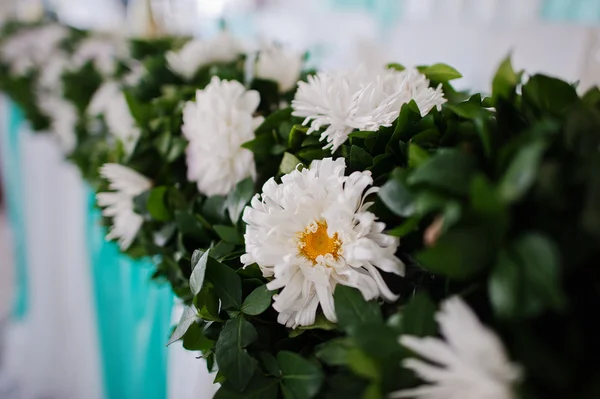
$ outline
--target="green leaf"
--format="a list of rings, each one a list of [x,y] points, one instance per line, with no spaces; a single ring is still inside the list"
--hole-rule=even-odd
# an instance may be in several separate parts
[[[257,361],[249,355],[245,348],[259,338],[256,330],[252,324],[245,320],[241,315],[227,321],[217,341],[215,350],[216,360],[220,370],[227,378],[227,382],[233,386],[237,390],[242,391],[246,388],[257,367]]]
[[[576,91],[573,86],[559,79],[541,75],[533,75],[522,88],[522,93],[524,102],[533,105],[536,110],[541,113],[549,113],[556,116],[563,116],[569,109],[572,106],[578,102],[579,98]]]
[[[548,308],[558,311],[563,310],[566,304],[566,298],[561,286],[559,250],[552,241],[544,236],[536,233],[528,233],[517,239],[509,249],[501,253],[490,277],[489,284],[491,302],[498,316],[506,318],[533,317]]]
[[[401,322],[402,334],[406,334],[418,336],[425,336],[434,335],[437,329],[434,317],[436,306],[425,292],[418,292],[407,304],[403,309],[401,314],[402,320]]]
[[[344,366],[347,362],[347,355],[351,345],[347,338],[335,338],[321,344],[316,347],[316,356],[323,362],[331,366]]]
[[[275,293],[275,291],[269,291],[266,285],[262,285],[252,291],[244,301],[241,308],[241,312],[248,315],[254,316],[258,315],[262,313],[269,307],[271,303],[272,297]]]
[[[451,80],[457,79],[463,77],[457,70],[453,68],[448,65],[442,63],[438,63],[430,66],[422,66],[417,69],[422,73],[429,79],[435,82],[445,82]]]
[[[319,391],[324,379],[324,375],[319,367],[295,353],[286,351],[280,351],[277,355],[277,360],[281,370],[282,379],[281,384],[285,399],[309,399],[315,397]]]
[[[410,168],[415,168],[419,166],[429,159],[430,156],[428,152],[414,143],[409,143],[408,152],[408,163]]]
[[[295,150],[299,148],[302,144],[302,142],[306,139],[307,135],[308,128],[301,125],[293,125],[288,138],[288,148]]]
[[[237,184],[233,191],[228,195],[225,204],[231,220],[233,224],[236,224],[245,206],[251,199],[255,192],[254,189],[254,184],[251,178],[246,178]]]
[[[545,142],[539,140],[531,143],[520,149],[511,162],[507,170],[499,184],[499,194],[505,201],[512,202],[517,200],[523,196],[535,181],[542,157],[546,148]]]
[[[271,353],[267,352],[260,352],[259,354],[261,362],[264,366],[265,370],[271,375],[279,378],[281,375],[281,371],[278,364],[276,359]]]
[[[228,266],[217,261],[212,256],[208,256],[206,268],[206,278],[213,284],[215,292],[221,301],[222,303],[222,307],[227,310],[238,310],[241,308],[242,300],[242,293],[241,280],[238,274]]]
[[[403,237],[416,230],[419,225],[421,220],[421,216],[415,215],[407,219],[400,225],[392,229],[385,232],[388,235],[396,237]]]
[[[348,163],[348,172],[357,171],[363,171],[372,166],[373,164],[373,157],[366,151],[358,146],[352,145],[349,156]]]
[[[209,255],[210,250],[203,253],[200,258],[196,262],[192,264],[192,272],[190,278],[190,287],[193,295],[196,296],[201,290],[203,286]],[[196,259],[199,252],[197,249],[192,256],[192,262]]]
[[[204,285],[202,289],[199,294],[195,296],[194,303],[198,310],[198,315],[204,320],[209,321],[224,322],[219,316],[219,300],[215,293],[213,288],[209,285]]]
[[[357,375],[365,378],[372,381],[380,381],[381,377],[381,371],[378,365],[371,357],[367,356],[364,352],[357,348],[351,348],[347,354],[347,364],[350,369]]]
[[[467,193],[469,189],[471,177],[475,167],[475,162],[471,155],[463,152],[457,149],[450,149],[439,151],[408,176],[407,183],[411,185],[423,184],[442,189],[454,194],[463,195]]]
[[[268,132],[272,130],[276,130],[282,122],[291,119],[292,109],[293,108],[289,107],[287,108],[279,109],[269,115],[263,122],[256,130],[257,133],[264,132]]]
[[[506,251],[502,251],[498,256],[496,264],[493,269],[488,282],[490,298],[491,303],[497,315],[505,318],[514,316],[518,314],[521,300],[521,277],[518,265],[508,255]]]
[[[399,71],[404,71],[406,68],[402,65],[398,63],[390,63],[385,67],[388,69],[393,69]]]
[[[274,378],[266,378],[259,373],[255,373],[254,375],[243,392],[237,392],[225,384],[221,386],[212,399],[277,399],[279,389],[279,380]]]
[[[149,194],[147,205],[147,209],[154,220],[162,221],[169,220],[170,218],[169,212],[166,206],[165,199],[165,194],[167,190],[167,187],[161,186],[152,189]]]
[[[507,207],[498,194],[497,190],[492,185],[485,175],[481,174],[474,177],[472,181],[470,192],[471,204],[473,212],[478,216],[480,221],[485,223],[491,233],[499,240],[503,237],[507,230],[509,220]]]
[[[425,268],[432,272],[459,280],[467,279],[477,274],[488,266],[493,255],[494,251],[494,247],[490,241],[485,231],[480,228],[474,227],[460,227],[451,230],[439,238],[433,247],[424,250],[417,253],[416,258]]]
[[[510,56],[509,54],[501,63],[493,79],[492,86],[493,99],[503,98],[508,99],[515,91],[515,89],[520,80],[520,74],[516,74],[513,69]]]
[[[245,244],[243,238],[237,230],[237,229],[231,226],[221,225],[214,225],[213,227],[214,229],[222,240],[234,244],[241,245]]]
[[[335,289],[334,295],[335,311],[338,318],[338,324],[346,331],[350,333],[362,325],[369,325],[376,326],[383,322],[382,316],[379,307],[375,301],[366,302],[359,290],[354,288],[338,284]]]
[[[414,198],[406,186],[405,181],[406,171],[399,169],[395,169],[390,178],[381,188],[378,193],[378,195],[386,206],[396,215],[404,217],[408,217],[414,214],[415,210]]]
[[[187,306],[184,310],[177,326],[171,336],[168,342],[167,346],[182,338],[187,331],[193,323],[199,320],[196,310],[193,306]]]
[[[279,173],[283,174],[287,174],[293,171],[297,168],[298,165],[302,165],[302,163],[298,158],[291,154],[287,152],[285,152],[282,159],[279,169]]]
[[[544,304],[553,309],[559,311],[563,309],[565,305],[565,296],[561,286],[560,257],[560,252],[556,245],[549,238],[537,233],[528,233],[517,240],[513,246],[513,251],[514,255],[523,268],[525,280],[524,284],[526,296],[525,301],[525,308],[527,308],[527,301],[540,299]]]

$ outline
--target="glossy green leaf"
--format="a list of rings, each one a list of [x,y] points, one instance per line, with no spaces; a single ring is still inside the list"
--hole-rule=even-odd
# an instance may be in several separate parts
[[[342,285],[337,285],[334,294],[334,301],[336,314],[338,318],[338,323],[342,329],[350,333],[362,325],[370,325],[375,326],[383,322],[381,312],[376,302],[372,301],[366,302],[359,290],[354,288]]]
[[[228,320],[220,334],[215,349],[216,360],[219,366],[220,371],[225,375],[227,382],[239,391],[243,391],[247,386],[255,371],[257,366],[257,361],[249,355],[245,348],[252,343],[256,341],[258,337],[257,332],[253,325],[247,321],[241,316]]]
[[[396,215],[404,217],[408,217],[414,214],[415,210],[414,197],[406,186],[405,181],[406,172],[397,168],[392,174],[390,178],[379,190],[378,195],[386,206]]]
[[[413,171],[407,178],[407,183],[413,185],[424,184],[436,188],[442,189],[454,194],[463,195],[467,193],[470,185],[470,180],[475,168],[475,161],[469,154],[456,149],[447,149],[449,150],[440,151],[431,157],[418,168]]]
[[[319,345],[316,349],[316,356],[323,362],[331,366],[344,366],[347,362],[347,355],[351,345],[347,338],[335,338]]]
[[[505,201],[512,202],[517,200],[522,197],[533,184],[537,175],[538,170],[546,145],[543,141],[534,141],[519,150],[510,164],[499,185],[499,194]]]
[[[258,315],[262,313],[271,305],[272,297],[275,293],[275,291],[269,291],[266,285],[262,285],[251,292],[246,298],[243,303],[241,308],[241,312],[248,315],[254,316]]]
[[[233,191],[228,195],[225,204],[231,220],[233,224],[236,224],[245,206],[251,199],[255,192],[254,189],[254,184],[251,178],[246,178],[237,184]]]
[[[227,310],[238,310],[241,308],[242,300],[242,293],[241,280],[237,273],[228,266],[215,260],[211,255],[207,257],[206,273],[205,278],[213,284],[215,292],[221,301],[222,303],[222,307]]]
[[[463,77],[457,70],[450,66],[442,63],[438,63],[430,66],[418,67],[418,70],[422,73],[429,79],[435,82],[445,82],[451,80],[457,79]]]
[[[156,220],[162,221],[169,220],[170,215],[165,202],[165,195],[167,188],[163,186],[154,188],[150,191],[147,204],[147,209],[151,216]]]
[[[210,251],[205,251],[195,263],[199,251],[195,251],[192,257],[192,272],[190,278],[190,286],[193,296],[197,295],[203,287],[206,270]]]
[[[295,353],[286,351],[282,351],[277,354],[277,360],[281,370],[282,388],[285,399],[308,399],[313,398],[317,395],[324,379],[323,371],[318,366]]]
[[[519,74],[515,73],[512,66],[510,56],[509,54],[501,63],[492,81],[492,93],[494,98],[509,98],[515,91],[515,89],[520,79]]]
[[[426,292],[419,292],[411,298],[401,312],[401,325],[402,333],[405,334],[417,336],[425,336],[434,335],[437,329],[434,317],[436,307]]]
[[[279,173],[283,174],[287,174],[295,170],[298,166],[298,165],[302,165],[302,163],[298,158],[291,154],[287,152],[285,152],[282,159],[279,169]]]
[[[235,227],[223,225],[214,225],[213,227],[216,232],[222,240],[236,245],[243,245],[244,243],[243,237],[240,234]]]
[[[192,306],[187,306],[184,310],[180,319],[177,326],[173,332],[167,344],[170,345],[176,341],[182,338],[185,333],[187,332],[191,325],[199,319],[196,309]]]

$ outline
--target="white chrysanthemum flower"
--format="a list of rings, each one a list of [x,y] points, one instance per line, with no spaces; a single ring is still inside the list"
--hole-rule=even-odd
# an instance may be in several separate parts
[[[60,96],[55,94],[40,95],[39,100],[40,109],[51,119],[51,132],[56,135],[64,152],[68,153],[72,152],[76,145],[77,139],[75,130],[78,119],[77,111],[74,105]]]
[[[259,52],[256,64],[256,77],[271,80],[277,82],[279,87],[280,92],[287,92],[295,88],[302,71],[303,63],[303,55],[299,53],[288,51],[278,46],[272,45]]]
[[[59,95],[62,93],[62,76],[68,68],[70,64],[70,59],[66,52],[60,51],[56,51],[44,65],[44,67],[40,69],[37,85],[39,90]]]
[[[104,192],[96,194],[96,199],[99,206],[103,208],[102,215],[113,218],[113,225],[106,237],[107,240],[117,240],[119,245],[122,250],[126,249],[131,245],[143,223],[143,217],[134,211],[134,207],[133,198],[150,189],[152,185],[149,179],[135,171],[122,165],[111,163],[103,165],[100,169],[100,175],[109,181],[109,187],[112,192]]]
[[[414,99],[423,117],[435,106],[439,109],[445,101],[440,85],[435,89],[430,88],[426,77],[413,68],[402,71],[387,69],[376,72],[368,71],[361,67],[349,72],[328,73],[322,72],[308,78],[308,82],[300,82],[292,104],[294,116],[306,117],[304,124],[310,123],[309,134],[327,126],[320,139],[328,141],[324,148],[331,148],[332,153],[347,140],[349,134],[354,130],[375,131],[382,127],[390,126],[397,118],[402,106]]]
[[[80,69],[89,62],[92,62],[98,72],[106,76],[111,76],[115,73],[118,59],[125,57],[127,50],[126,42],[122,39],[116,37],[100,36],[92,36],[83,40],[78,46],[73,55],[72,62],[72,69],[76,70]]]
[[[243,219],[247,224],[245,236],[246,254],[242,256],[242,262],[246,265],[258,263],[265,277],[274,279],[266,285],[269,290],[282,289],[274,298],[273,306],[279,313],[278,322],[290,327],[313,325],[319,303],[326,318],[334,323],[337,319],[334,308],[333,293],[336,285],[341,284],[359,289],[366,300],[382,297],[391,302],[398,298],[387,286],[378,269],[399,275],[404,274],[404,264],[394,255],[399,244],[398,239],[382,233],[385,228],[384,223],[376,222],[376,216],[367,210],[373,203],[364,203],[367,196],[378,191],[376,187],[366,188],[374,182],[369,171],[355,172],[345,177],[345,160],[327,158],[321,161],[314,161],[309,169],[296,170],[282,177],[282,184],[277,184],[273,178],[265,183],[262,194],[254,197],[250,205],[244,209]]]
[[[132,152],[136,145],[141,133],[131,113],[126,99],[118,82],[112,81],[106,81],[96,92],[93,97],[87,110],[88,114],[94,116],[103,116],[109,131],[123,143],[125,150],[128,154]]]
[[[35,28],[25,29],[17,33],[6,41],[2,46],[0,50],[1,58],[9,64],[11,72],[17,75],[24,75],[34,68],[43,66],[64,39],[66,39],[69,33],[68,29],[58,24],[52,24]]]
[[[253,116],[260,102],[259,93],[253,90],[248,90],[238,81],[221,80],[214,76],[205,89],[196,91],[196,101],[187,103],[183,111],[183,121],[182,132],[189,142],[187,152],[188,180],[196,182],[200,193],[208,196],[228,194],[238,182],[249,176],[255,178],[255,166],[253,153],[240,145],[254,138],[254,130],[262,123],[263,118]]]
[[[171,51],[166,54],[166,58],[168,65],[171,70],[185,79],[189,80],[193,78],[200,68],[209,64],[221,62],[231,62],[236,60],[239,55],[243,52],[243,48],[237,40],[226,31],[222,31],[216,37],[209,40],[194,39],[185,44],[179,51]]]
[[[436,316],[442,334],[445,340],[430,337],[422,338],[405,335],[400,338],[401,344],[427,360],[410,359],[404,360],[404,365],[430,384],[411,389],[403,390],[390,395],[393,398],[448,399],[517,399],[512,387],[521,377],[521,368],[510,362],[502,343],[495,333],[481,324],[472,310],[458,296],[445,300]]]

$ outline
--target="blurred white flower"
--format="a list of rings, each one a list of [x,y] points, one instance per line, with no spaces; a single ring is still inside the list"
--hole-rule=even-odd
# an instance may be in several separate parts
[[[252,116],[261,101],[258,92],[246,89],[239,81],[228,81],[213,77],[210,84],[205,89],[196,91],[196,100],[187,103],[183,111],[183,121],[182,132],[189,142],[187,149],[188,180],[196,182],[200,193],[208,196],[228,194],[238,182],[249,176],[255,178],[255,167],[253,153],[240,145],[254,138],[254,131],[262,122],[264,118]]]
[[[336,285],[341,284],[359,289],[366,300],[382,297],[389,302],[398,298],[386,285],[378,269],[399,275],[404,275],[404,264],[394,255],[399,243],[397,238],[383,234],[386,224],[376,221],[376,216],[366,210],[373,204],[364,202],[367,196],[378,191],[376,187],[366,188],[374,182],[369,171],[355,172],[348,176],[344,176],[346,164],[343,158],[335,159],[327,158],[321,161],[314,161],[309,169],[296,170],[282,177],[280,185],[272,178],[263,185],[262,195],[256,195],[244,210],[243,219],[247,224],[245,236],[246,252],[241,259],[246,266],[257,262],[265,277],[274,279],[266,285],[269,290],[282,289],[274,298],[273,306],[279,313],[278,322],[292,328],[314,324],[317,309],[320,304],[326,318],[334,323],[337,319],[334,308],[333,293]]]
[[[404,361],[404,367],[413,370],[418,376],[430,384],[411,389],[403,390],[392,394],[391,398],[448,399],[517,399],[512,387],[521,377],[521,368],[510,362],[502,343],[495,333],[481,324],[472,310],[458,297],[453,297],[444,302],[436,316],[444,340],[430,337],[421,338],[405,335],[400,338],[400,343],[426,360],[408,359]]]
[[[122,142],[125,149],[126,153],[130,154],[135,147],[141,133],[131,113],[125,96],[118,82],[112,81],[107,81],[95,93],[86,112],[92,116],[103,116],[109,131],[112,134]]]
[[[57,95],[61,95],[63,86],[62,81],[62,76],[68,68],[70,64],[70,59],[66,52],[62,51],[57,51],[52,54],[49,60],[45,63],[44,67],[40,69],[37,84],[39,90]]]
[[[39,97],[39,105],[41,110],[50,118],[51,122],[50,130],[57,137],[64,152],[68,154],[73,151],[77,143],[77,139],[75,130],[78,119],[77,111],[74,105],[70,102],[66,100],[61,96],[56,94],[44,94]]]
[[[109,181],[109,188],[112,192],[101,192],[96,195],[96,199],[99,206],[103,208],[102,215],[113,218],[113,225],[106,237],[107,240],[118,240],[119,247],[123,250],[127,249],[131,245],[143,223],[143,217],[134,211],[134,205],[133,201],[135,197],[150,189],[152,185],[149,179],[135,171],[122,165],[111,163],[103,165],[100,169],[100,175],[105,179]]]
[[[49,60],[51,56],[58,48],[60,44],[69,34],[68,29],[63,26],[56,24],[51,24],[40,27],[23,29],[5,41],[0,49],[1,58],[9,65],[11,72],[17,75],[24,75],[29,72],[34,68],[43,66]]]
[[[97,71],[104,76],[112,76],[116,71],[117,61],[125,57],[127,53],[127,45],[124,39],[119,37],[103,36],[98,35],[86,38],[79,44],[74,53],[72,58],[71,69],[76,70],[80,69],[89,62],[92,62]]]
[[[185,79],[191,80],[201,67],[214,63],[229,62],[235,61],[239,55],[243,52],[243,49],[238,41],[226,31],[222,31],[214,38],[207,40],[195,39],[188,42],[179,51],[169,51],[166,55],[168,65],[171,70]]]
[[[354,130],[375,131],[384,126],[390,126],[397,118],[402,106],[414,99],[423,117],[434,107],[440,108],[445,101],[440,85],[435,89],[430,88],[426,77],[414,69],[399,71],[388,69],[377,71],[369,71],[361,67],[348,72],[327,73],[323,72],[308,77],[308,82],[300,82],[292,104],[294,116],[306,117],[304,124],[310,123],[309,134],[326,126],[326,130],[321,135],[321,140],[327,140],[326,148],[331,148],[332,153],[347,140],[349,134]]]
[[[286,50],[278,46],[272,45],[259,52],[256,64],[256,77],[271,80],[277,82],[279,87],[280,92],[287,92],[295,88],[301,74],[303,65],[303,54]]]

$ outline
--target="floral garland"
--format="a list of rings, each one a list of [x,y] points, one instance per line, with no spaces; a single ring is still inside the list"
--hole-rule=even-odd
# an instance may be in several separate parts
[[[600,254],[600,91],[595,88],[579,97],[574,86],[552,77],[515,72],[507,58],[493,79],[491,97],[454,91],[449,82],[461,74],[444,64],[409,69],[395,63],[374,71],[361,68],[331,73],[303,71],[304,57],[273,45],[250,55],[226,31],[211,40],[176,38],[132,41],[46,23],[6,26],[0,40],[0,88],[23,108],[34,129],[52,132],[96,192],[109,234],[129,256],[155,259],[157,279],[167,280],[187,307],[169,342],[181,339],[186,349],[203,351],[209,370],[219,370],[214,381],[221,384],[216,398],[460,398],[481,399],[598,397],[596,349],[600,329],[590,316],[600,302],[600,274],[594,263]]]

